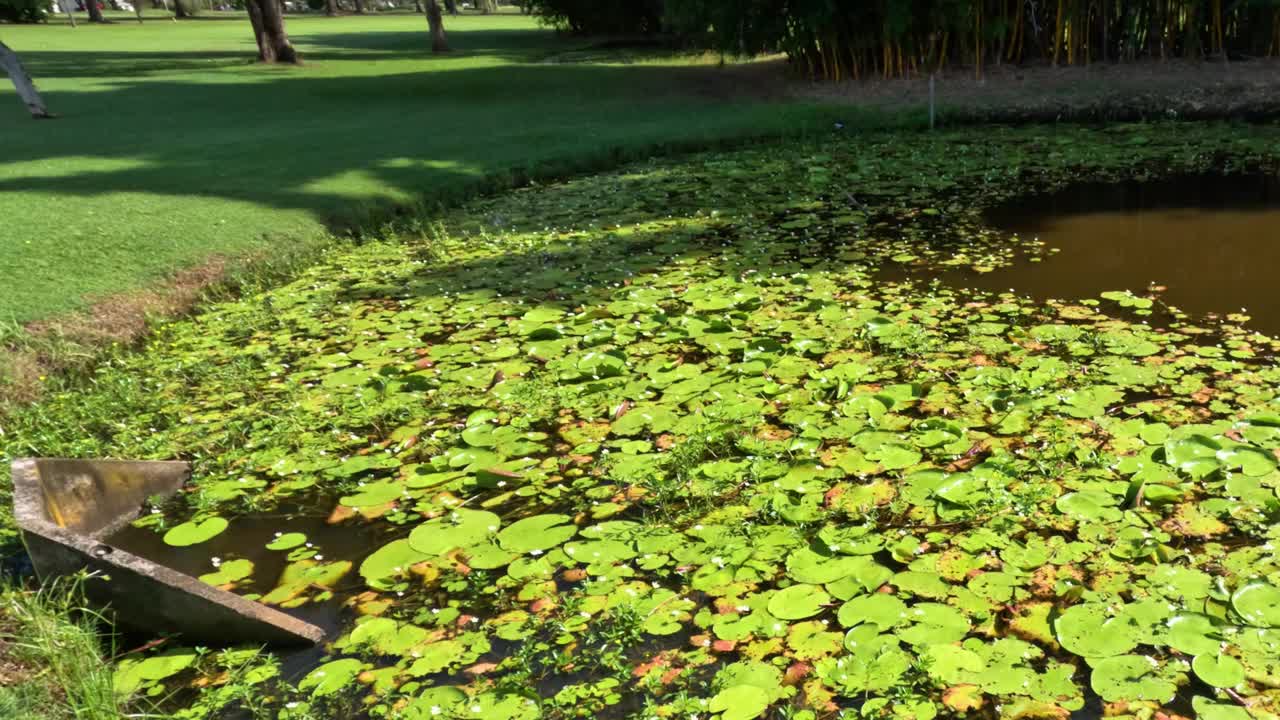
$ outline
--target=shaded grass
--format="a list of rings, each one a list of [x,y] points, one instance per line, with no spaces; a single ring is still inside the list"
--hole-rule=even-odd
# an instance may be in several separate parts
[[[328,232],[346,232],[387,216],[390,209],[445,204],[481,191],[606,166],[650,152],[697,147],[725,139],[790,135],[825,125],[820,104],[775,102],[762,97],[729,99],[716,88],[728,71],[703,56],[668,56],[634,63],[560,62],[556,57],[582,48],[582,40],[563,39],[519,16],[465,16],[448,20],[455,53],[439,58],[428,53],[424,19],[411,15],[289,19],[289,29],[308,63],[300,68],[252,65],[253,45],[246,20],[120,23],[104,26],[6,27],[5,41],[21,53],[60,120],[44,124],[29,121],[7,87],[0,94],[0,200],[0,278],[0,317],[25,322],[84,307],[87,299],[136,288],[213,254],[237,255],[314,241]]]
[[[36,720],[114,720],[125,717],[122,704],[113,687],[113,670],[109,663],[99,616],[83,608],[80,578],[62,578],[34,591],[0,585],[0,717]]]

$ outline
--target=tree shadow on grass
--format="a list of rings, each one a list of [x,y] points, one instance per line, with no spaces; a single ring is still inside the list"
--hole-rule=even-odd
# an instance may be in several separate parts
[[[0,192],[46,192],[64,195],[90,195],[108,192],[221,197],[284,209],[302,209],[344,227],[369,206],[455,197],[495,172],[524,177],[603,165],[643,148],[701,143],[716,137],[788,132],[786,116],[759,102],[724,104],[697,89],[698,82],[717,71],[708,67],[513,65],[355,77],[318,77],[302,73],[256,76],[252,82],[121,81],[105,91],[49,91],[47,101],[63,115],[55,122],[31,126],[0,141],[7,162],[32,164],[0,181]],[[126,161],[119,168],[41,174],[46,161],[80,157]],[[108,118],[113,132],[105,136],[95,129]]]
[[[197,54],[184,52],[126,52],[104,51],[77,53],[54,51],[26,51],[21,54],[24,64],[37,81],[47,78],[102,78],[117,77],[140,78],[155,75],[170,75],[176,72],[204,72],[229,67],[250,65],[255,61],[252,55],[239,51],[202,52]]]
[[[306,60],[341,59],[362,53],[370,55],[405,57],[432,57],[427,26],[424,19],[420,31],[317,32],[315,26],[305,26],[305,30],[290,36],[297,41]],[[578,39],[559,38],[553,35],[516,29],[447,29],[452,52],[440,59],[452,58],[461,55],[480,55],[511,62],[535,62],[554,52],[581,47],[591,43]]]
[[[376,30],[357,32],[330,32],[322,20],[295,24],[298,30],[291,35],[305,62],[298,75],[305,77],[308,63],[399,61],[422,61],[440,65],[471,59],[512,63],[538,62],[558,52],[576,51],[587,44],[582,40],[567,41],[550,34],[517,29],[487,28],[454,30],[449,33],[453,52],[443,55],[432,55],[425,19],[420,31]],[[245,32],[236,50],[75,51],[24,50],[21,54],[24,64],[37,81],[50,78],[117,77],[126,80],[143,77],[206,72],[239,66],[251,66],[257,63],[248,20],[243,18]],[[287,73],[288,67],[278,69]]]
[[[156,56],[82,53],[37,55],[36,62],[58,63],[69,75],[100,60],[122,68],[117,75],[45,85],[46,98],[60,119],[33,124],[17,102],[0,104],[0,213],[18,220],[0,224],[0,276],[22,279],[0,296],[0,315],[25,321],[76,306],[78,298],[132,288],[213,254],[254,252],[277,242],[318,239],[320,226],[338,234],[361,233],[404,214],[418,215],[476,194],[608,167],[636,158],[787,135],[825,124],[811,106],[767,102],[755,95],[722,89],[732,71],[711,66],[525,63],[467,50],[469,41],[487,47],[502,43],[491,32],[455,33],[459,53],[443,57],[386,55],[386,61],[316,63],[294,67],[224,67],[205,72],[185,69],[210,60],[202,52],[164,54],[163,61],[185,68],[180,74],[154,76],[125,69],[131,63],[153,62]],[[351,41],[342,33],[316,33],[317,46],[346,59],[355,51],[336,48]],[[67,271],[78,265],[94,269],[82,276]],[[214,62],[240,62],[222,51]],[[392,33],[395,42],[407,43],[412,35]]]

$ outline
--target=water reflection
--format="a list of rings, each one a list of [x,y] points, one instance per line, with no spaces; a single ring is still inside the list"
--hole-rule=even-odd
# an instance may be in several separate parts
[[[1126,289],[1143,294],[1151,284],[1167,287],[1165,301],[1191,314],[1231,313],[1247,307],[1255,329],[1280,336],[1280,293],[1276,289],[1276,274],[1280,267],[1280,177],[1203,175],[1147,183],[1081,184],[1051,195],[1022,199],[988,213],[992,225],[1038,239],[1060,252],[1039,262],[1026,261],[986,274],[958,270],[941,276],[950,284],[998,291],[1011,289],[1040,298],[1077,299],[1095,297],[1105,291]]]

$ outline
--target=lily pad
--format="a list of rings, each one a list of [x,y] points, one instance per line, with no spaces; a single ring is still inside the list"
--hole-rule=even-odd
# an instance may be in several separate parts
[[[227,585],[246,578],[253,574],[254,568],[253,562],[247,559],[234,559],[222,563],[214,573],[205,574],[198,577],[202,582],[215,586]]]
[[[298,690],[309,691],[312,695],[320,697],[334,694],[351,685],[363,667],[363,663],[359,660],[354,658],[344,658],[331,661],[321,665],[310,672],[298,683]]]
[[[215,516],[198,521],[190,521],[173,527],[164,535],[163,540],[168,545],[180,547],[190,546],[202,543],[222,533],[230,525],[225,518]]]
[[[1176,693],[1177,685],[1160,675],[1158,663],[1150,657],[1138,655],[1117,655],[1104,658],[1094,664],[1090,677],[1090,685],[1097,694],[1108,702],[1127,702],[1147,700],[1162,703],[1170,701]]]
[[[522,519],[503,529],[498,535],[499,545],[507,551],[520,554],[529,553],[541,553],[555,548],[567,541],[577,534],[577,527],[571,524],[570,516],[555,514],[544,514]]]
[[[789,620],[807,618],[819,614],[830,601],[831,597],[821,588],[817,586],[804,584],[798,584],[779,591],[770,599],[768,607],[770,613],[776,617]]]
[[[856,597],[845,603],[839,610],[838,619],[842,626],[851,627],[866,622],[887,629],[907,622],[909,618],[906,604],[895,596],[882,593],[873,594]]]
[[[1208,652],[1194,657],[1192,667],[1197,677],[1210,686],[1221,688],[1229,688],[1237,686],[1245,681],[1246,675],[1243,665],[1233,657],[1216,652]]]
[[[501,524],[500,517],[490,512],[467,509],[463,508],[453,511],[442,517],[417,526],[411,533],[408,540],[414,550],[429,556],[441,554],[451,549],[469,547],[480,543],[498,531]]]
[[[129,659],[122,662],[116,667],[113,677],[113,685],[116,692],[122,695],[131,695],[144,685],[167,679],[191,667],[199,656],[192,650],[172,650],[143,659]]]
[[[760,716],[766,711],[770,703],[770,695],[760,688],[753,685],[737,685],[721,691],[712,698],[708,706],[709,710],[714,713],[720,713],[721,720],[751,720]]]
[[[1235,592],[1231,598],[1232,606],[1245,622],[1256,627],[1280,627],[1280,588],[1265,582],[1256,582],[1245,585]]]
[[[295,532],[281,534],[270,543],[266,545],[266,548],[272,550],[289,550],[302,545],[306,542],[307,538],[306,534]]]

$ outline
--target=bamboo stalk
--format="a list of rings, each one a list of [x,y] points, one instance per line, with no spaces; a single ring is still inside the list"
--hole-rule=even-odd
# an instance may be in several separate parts
[[[1235,50],[1262,57],[1280,56],[1280,7],[1242,0],[1062,0],[949,0],[961,14],[933,14],[934,3],[903,3],[910,13],[902,24],[880,3],[818,3],[830,15],[811,18],[812,28],[799,21],[788,25],[787,36],[778,42],[793,55],[795,72],[834,81],[919,77],[943,71],[953,58],[960,64],[970,59],[975,79],[984,79],[989,64],[1019,63],[1034,59],[1059,67],[1123,61],[1141,56],[1166,60],[1222,55],[1224,63]]]
[[[1057,16],[1054,25],[1054,37],[1052,65],[1056,67],[1058,64],[1061,48],[1063,33],[1063,20],[1064,0],[1058,0],[1057,5]]]
[[[1012,35],[1006,59],[1013,62],[1016,56],[1017,45],[1022,33],[1022,28],[1023,8],[1024,4],[1023,0],[1014,0],[1016,7],[1012,31]]]
[[[1226,59],[1225,45],[1223,37],[1223,26],[1221,0],[1214,0],[1214,6],[1217,50]]]
[[[981,31],[982,9],[982,2],[980,1],[976,4],[975,11],[975,79],[981,80],[982,74],[982,38]]]

